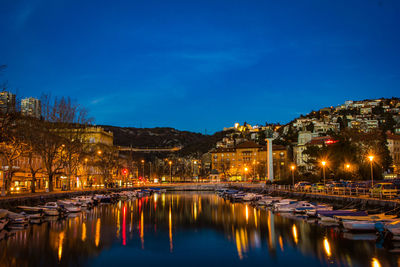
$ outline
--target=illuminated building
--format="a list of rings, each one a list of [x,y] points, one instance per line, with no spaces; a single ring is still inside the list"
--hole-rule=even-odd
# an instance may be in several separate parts
[[[2,91],[4,92],[0,92],[0,113],[4,113],[2,114],[8,113],[12,113],[16,111],[16,95],[6,91]]]
[[[387,134],[387,138],[388,148],[389,151],[393,161],[393,165],[394,173],[400,174],[400,135],[391,134]]]
[[[40,119],[41,115],[41,101],[35,98],[30,97],[21,100],[21,113],[22,115],[36,118]]]
[[[212,156],[212,169],[217,170],[222,178],[228,180],[239,180],[244,181],[246,177],[248,180],[252,179],[259,180],[264,180],[266,173],[267,151],[267,147],[259,145],[257,143],[250,141],[246,141],[233,148],[218,148],[211,151],[210,152]],[[283,146],[273,145],[272,148],[274,176],[278,180],[287,176],[288,158],[287,149]]]

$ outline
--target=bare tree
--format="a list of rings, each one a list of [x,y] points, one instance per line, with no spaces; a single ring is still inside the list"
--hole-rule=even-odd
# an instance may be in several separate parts
[[[55,175],[60,174],[62,169],[66,170],[69,182],[71,177],[76,171],[81,158],[83,133],[85,126],[91,121],[87,118],[87,112],[78,105],[74,103],[68,98],[54,99],[49,95],[43,95],[41,98],[43,120],[38,131],[39,137],[42,142],[37,143],[35,149],[42,159],[44,168],[49,180],[49,191],[53,191],[53,184]]]
[[[100,172],[101,176],[101,181],[107,188],[112,182],[112,176],[113,172],[119,167],[118,155],[118,151],[115,147],[102,144],[97,144],[92,151],[93,151],[94,157],[95,160],[92,163],[93,166],[97,168]]]
[[[16,163],[26,149],[26,144],[21,141],[20,134],[20,116],[16,113],[1,114],[2,121],[1,119],[0,148],[0,158],[4,167],[4,181],[3,188],[6,190],[7,194],[10,194],[10,190],[12,178],[15,173],[20,167]]]

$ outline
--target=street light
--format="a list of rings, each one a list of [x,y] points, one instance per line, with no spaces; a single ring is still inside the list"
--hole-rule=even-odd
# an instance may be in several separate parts
[[[326,161],[322,161],[321,163],[323,168],[323,173],[324,187],[326,184],[326,180],[325,171],[325,167],[327,163]]]
[[[247,174],[248,168],[246,167],[244,168],[245,174],[245,181],[247,181]]]
[[[292,176],[292,185],[294,189],[294,174],[295,166],[293,163],[290,168],[291,168]]]
[[[346,171],[348,172],[352,171],[350,170],[351,166],[349,163],[348,163],[346,163],[345,166]],[[347,173],[346,176],[348,175]]]
[[[170,167],[170,183],[172,183],[172,161],[169,161],[168,163]]]
[[[256,165],[257,163],[255,159],[253,162],[253,182],[255,182],[256,178],[255,180],[256,176]]]
[[[145,166],[144,165],[145,161],[143,160],[141,160],[142,166],[142,178],[143,182],[145,178],[144,175],[144,168]]]
[[[369,155],[368,157],[370,161],[371,175],[371,187],[373,187],[373,165],[374,157],[373,155]]]

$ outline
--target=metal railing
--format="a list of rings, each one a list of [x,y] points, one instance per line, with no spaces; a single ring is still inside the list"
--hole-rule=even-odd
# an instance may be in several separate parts
[[[392,199],[398,197],[398,190],[393,191],[375,192],[372,195],[370,188],[346,187],[335,187],[315,188],[307,186],[299,187],[294,187],[291,185],[267,185],[266,188],[273,191],[283,191],[304,193],[313,194],[317,194],[337,196],[348,196],[369,198],[388,199]]]

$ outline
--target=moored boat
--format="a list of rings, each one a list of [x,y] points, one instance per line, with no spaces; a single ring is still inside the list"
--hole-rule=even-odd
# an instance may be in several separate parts
[[[343,223],[343,227],[348,230],[351,231],[375,231],[375,224],[377,224],[373,221],[362,221],[358,220],[356,221],[344,221]]]
[[[383,213],[379,214],[378,214],[363,216],[359,216],[345,215],[339,216],[341,215],[335,215],[334,217],[339,220],[344,221],[390,221],[396,218],[398,216],[396,215],[387,215]]]

